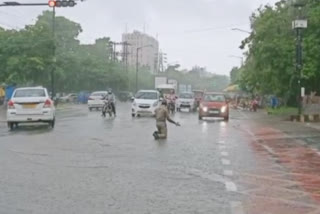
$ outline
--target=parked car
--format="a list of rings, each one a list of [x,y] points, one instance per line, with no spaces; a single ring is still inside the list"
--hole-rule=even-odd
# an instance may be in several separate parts
[[[59,98],[59,101],[63,103],[76,103],[78,100],[78,95],[74,93],[71,93],[67,95]]]
[[[161,103],[160,102],[160,93],[156,90],[140,90],[135,96],[133,100],[132,107],[132,117],[144,115],[150,115],[154,116],[155,114],[155,109],[159,107]]]
[[[89,96],[88,101],[88,107],[91,112],[93,108],[97,110],[102,109],[104,105],[104,100],[103,102],[104,97],[109,93],[106,91],[96,91],[98,92],[94,92]]]
[[[220,117],[224,118],[225,122],[229,120],[229,106],[224,94],[218,93],[205,93],[201,102],[200,101],[199,116],[199,120],[201,120],[205,117]]]
[[[177,111],[181,111],[181,109],[188,109],[190,111],[195,111],[196,109],[195,101],[193,93],[180,93],[176,102]]]
[[[11,130],[20,123],[42,122],[47,123],[53,128],[55,124],[55,109],[53,101],[50,98],[47,89],[42,87],[29,87],[27,88],[19,88],[14,91],[11,98],[8,102],[7,111],[7,120],[8,126]]]

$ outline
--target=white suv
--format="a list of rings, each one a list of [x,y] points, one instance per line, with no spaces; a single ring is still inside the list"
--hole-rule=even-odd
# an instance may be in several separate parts
[[[150,115],[154,116],[155,114],[155,109],[159,107],[161,103],[160,102],[160,94],[158,91],[154,90],[141,90],[140,92],[139,90],[135,97],[132,106],[132,117],[144,115]]]
[[[50,98],[46,89],[42,87],[29,87],[27,88],[19,88],[14,91],[10,101],[8,102],[7,115],[7,119],[8,127],[12,130],[16,124],[16,127],[19,123],[42,122],[48,123],[53,128],[55,124],[55,109],[53,101]]]

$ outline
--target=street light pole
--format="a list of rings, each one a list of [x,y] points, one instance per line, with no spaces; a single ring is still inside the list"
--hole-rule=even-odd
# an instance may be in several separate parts
[[[295,8],[298,8],[299,12],[298,18],[292,22],[292,28],[297,31],[296,32],[296,73],[298,77],[298,91],[297,95],[298,101],[298,116],[299,114],[301,117],[302,112],[302,99],[304,95],[302,91],[303,91],[302,84],[302,76],[303,78],[302,69],[303,64],[302,59],[302,29],[306,29],[308,24],[307,20],[303,19],[301,14],[302,8],[303,7],[305,6],[304,2],[297,0],[293,4]]]
[[[251,32],[249,32],[249,31],[238,28],[233,28],[230,30],[242,32],[244,33],[251,34]]]

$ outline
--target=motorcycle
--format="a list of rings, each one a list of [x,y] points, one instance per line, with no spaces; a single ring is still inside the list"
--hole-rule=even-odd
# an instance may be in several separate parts
[[[113,114],[112,105],[112,101],[106,100],[104,100],[104,105],[102,109],[102,116],[105,117],[106,117],[107,112],[111,118]]]

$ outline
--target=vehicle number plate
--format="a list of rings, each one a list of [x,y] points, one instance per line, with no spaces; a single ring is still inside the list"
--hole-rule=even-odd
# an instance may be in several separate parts
[[[209,113],[214,114],[219,114],[219,111],[209,111]]]
[[[36,108],[36,104],[23,104],[23,108],[28,109],[32,109]]]

